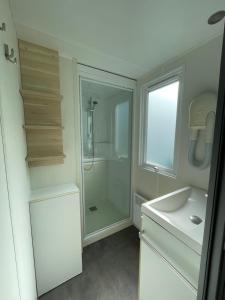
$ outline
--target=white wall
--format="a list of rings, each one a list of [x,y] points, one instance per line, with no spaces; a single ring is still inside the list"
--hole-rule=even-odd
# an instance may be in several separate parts
[[[97,100],[98,103],[94,112],[94,127],[95,153],[95,157],[101,157],[108,158],[109,148],[109,144],[111,140],[111,129],[110,114],[108,106],[107,99],[103,98],[97,98],[93,97],[93,100]],[[88,147],[88,138],[87,129],[88,117],[90,117],[90,112],[88,112],[90,98],[83,96],[82,99],[82,121],[83,143],[83,148],[84,156],[88,156],[92,155]],[[82,88],[85,89],[85,87]],[[93,93],[94,96],[94,90]]]
[[[135,110],[135,122],[134,126],[135,130],[135,152],[134,150],[135,165],[134,176],[135,190],[141,194],[148,198],[152,198],[159,194],[163,194],[171,191],[183,186],[190,185],[196,186],[205,189],[208,187],[209,173],[209,168],[201,171],[195,168],[190,165],[187,158],[188,152],[189,133],[188,126],[188,113],[189,105],[193,97],[198,95],[205,91],[211,91],[216,93],[218,89],[218,85],[220,61],[222,42],[222,37],[220,37],[178,59],[174,60],[152,72],[148,73],[139,80],[138,85],[138,93],[137,104]],[[184,85],[182,101],[182,123],[181,132],[179,140],[180,150],[179,166],[176,179],[170,178],[165,176],[159,175],[159,191],[157,191],[156,176],[154,173],[141,169],[138,165],[139,122],[140,104],[140,86],[145,83],[178,67],[184,65],[185,69],[184,74]]]
[[[58,165],[45,166],[30,168],[31,187],[34,189],[42,187],[46,187],[54,185],[73,182],[77,182],[76,169],[79,168],[79,164],[75,149],[75,118],[74,95],[74,65],[71,59],[64,58],[60,57],[60,87],[61,93],[63,97],[61,105],[62,116],[63,134],[63,144],[65,157],[64,164]]]
[[[0,287],[1,295],[2,299],[15,300],[19,300],[20,298],[18,279],[16,260],[14,244],[12,228],[11,215],[9,200],[8,189],[6,175],[5,162],[2,135],[0,131],[0,189],[1,193],[0,210],[0,235],[3,242],[0,248]]]
[[[19,285],[21,300],[32,300],[36,299],[36,289],[34,271],[33,255],[30,225],[29,206],[30,188],[29,175],[25,160],[26,154],[26,146],[23,125],[24,124],[22,100],[19,93],[19,64],[15,65],[7,61],[4,57],[2,44],[1,47],[1,59],[2,61],[0,70],[1,74],[0,88],[1,96],[1,109],[0,107],[3,135],[3,139],[5,154],[7,177],[9,192],[9,197],[13,230]],[[0,32],[3,42],[14,48],[17,58],[18,56],[17,41],[8,1],[9,0],[0,0],[1,21],[6,23],[7,29],[5,33]],[[3,240],[0,247],[4,247],[4,242]]]

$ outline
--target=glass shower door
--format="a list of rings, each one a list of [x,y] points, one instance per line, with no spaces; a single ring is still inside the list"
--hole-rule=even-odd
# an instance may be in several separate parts
[[[91,81],[87,79],[81,80],[82,102],[83,164],[82,162],[83,171],[84,197],[85,203],[85,235],[88,235],[99,230],[106,228],[118,222],[129,218],[130,214],[131,190],[131,122],[132,102],[133,94],[131,90],[127,90]]]

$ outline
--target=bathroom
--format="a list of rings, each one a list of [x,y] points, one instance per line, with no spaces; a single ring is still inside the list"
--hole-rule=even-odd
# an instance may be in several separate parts
[[[0,283],[1,299],[6,300],[80,300],[112,300],[217,299],[211,290],[206,288],[206,277],[209,289],[214,278],[220,279],[207,266],[214,253],[214,244],[223,238],[212,239],[211,232],[217,237],[217,222],[223,209],[213,202],[220,194],[219,186],[223,184],[222,167],[222,123],[224,111],[222,100],[224,91],[222,83],[224,63],[223,35],[225,3],[221,0],[182,3],[177,0],[167,3],[142,0],[138,2],[120,1],[69,1],[62,5],[62,1],[0,0],[0,145],[1,233],[4,244],[0,251]],[[210,261],[221,266],[224,262],[217,252],[218,261]]]

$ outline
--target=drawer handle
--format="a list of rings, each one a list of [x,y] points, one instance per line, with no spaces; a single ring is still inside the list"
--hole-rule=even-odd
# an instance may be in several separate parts
[[[190,285],[190,286],[196,294],[196,289],[191,282],[182,275],[168,260],[153,246],[144,235],[140,232],[139,234],[140,238],[147,246],[151,248],[152,251],[163,259],[170,267],[179,277],[180,278],[188,284]],[[197,297],[197,294],[196,295]]]

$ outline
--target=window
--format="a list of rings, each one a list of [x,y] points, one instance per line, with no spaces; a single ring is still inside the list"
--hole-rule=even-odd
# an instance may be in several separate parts
[[[150,84],[142,89],[143,94],[142,109],[142,114],[141,118],[142,122],[142,128],[141,157],[141,166],[152,171],[157,171],[163,174],[175,175],[176,171],[176,154],[177,143],[176,139],[178,126],[177,119],[180,86],[181,82],[180,76],[176,75],[160,81],[160,83],[156,82],[152,85]]]

